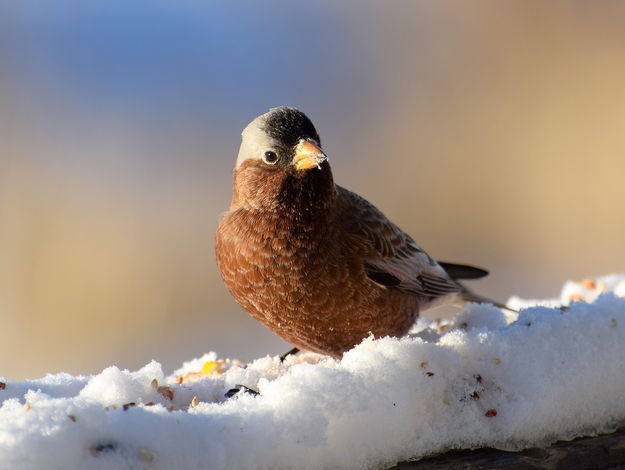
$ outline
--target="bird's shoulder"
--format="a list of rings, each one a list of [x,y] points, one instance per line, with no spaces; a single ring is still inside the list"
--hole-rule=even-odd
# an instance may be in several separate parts
[[[361,196],[337,185],[340,220],[345,230],[353,240],[367,244],[370,249],[364,259],[364,268],[368,277],[379,284],[429,298],[435,297],[462,290],[461,286],[451,278],[443,268],[431,257],[405,232],[391,221],[377,208]]]
[[[402,250],[413,251],[422,251],[410,236],[392,222],[378,209],[371,203],[364,198],[353,192],[337,185],[337,202],[339,222],[347,233],[357,237],[361,237],[370,243],[378,255],[384,258],[392,258],[398,255]]]

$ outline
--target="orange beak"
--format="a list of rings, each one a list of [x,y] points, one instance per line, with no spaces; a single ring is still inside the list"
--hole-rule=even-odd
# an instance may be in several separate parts
[[[297,170],[301,170],[310,169],[316,167],[321,169],[321,164],[327,160],[327,157],[317,145],[307,140],[301,140],[295,148],[295,155],[292,161],[293,164]]]

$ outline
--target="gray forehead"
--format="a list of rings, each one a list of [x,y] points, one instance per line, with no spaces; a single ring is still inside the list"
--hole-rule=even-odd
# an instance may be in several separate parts
[[[265,151],[271,148],[278,146],[279,142],[268,134],[264,129],[265,120],[263,115],[258,117],[242,130],[242,139],[241,144],[236,162],[236,169],[247,159],[260,159]]]

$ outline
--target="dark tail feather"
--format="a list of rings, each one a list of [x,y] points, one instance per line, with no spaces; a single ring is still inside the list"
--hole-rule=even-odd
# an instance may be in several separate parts
[[[464,265],[449,263],[438,261],[438,263],[449,275],[449,276],[455,280],[462,279],[479,279],[484,277],[488,275],[488,271],[474,266]]]
[[[489,303],[499,308],[507,310],[513,312],[518,313],[518,311],[509,307],[504,304],[485,297],[475,293],[463,286],[464,290],[460,294],[463,300],[468,302],[485,303]]]
[[[468,279],[479,279],[488,275],[488,271],[474,266],[449,263],[438,261],[438,263],[448,274],[453,280]],[[475,293],[463,285],[459,283],[463,289],[460,295],[462,299],[467,302],[485,303],[489,303],[499,308],[518,313],[516,310],[509,307],[502,303],[485,297]]]

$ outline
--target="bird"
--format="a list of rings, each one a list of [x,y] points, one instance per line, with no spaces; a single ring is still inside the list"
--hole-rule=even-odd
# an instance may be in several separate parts
[[[215,254],[220,275],[236,301],[252,316],[293,346],[292,352],[306,350],[338,358],[368,337],[401,337],[407,334],[420,312],[445,304],[463,305],[467,302],[490,302],[501,308],[508,307],[476,294],[459,280],[483,278],[489,272],[478,267],[436,261],[409,236],[367,200],[335,183],[327,155],[322,148],[319,135],[311,120],[301,110],[281,105],[253,119],[244,129],[233,173],[233,192],[229,210],[222,215],[215,237]]]

